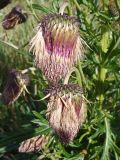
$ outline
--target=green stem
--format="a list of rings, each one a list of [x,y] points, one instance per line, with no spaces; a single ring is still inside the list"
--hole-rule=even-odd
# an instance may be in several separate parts
[[[64,80],[64,84],[68,84],[69,79],[72,73],[75,72],[76,74],[77,80],[79,85],[82,86],[82,83],[81,76],[78,69],[75,67],[73,67],[66,76]]]
[[[98,78],[99,83],[98,92],[98,98],[100,105],[101,109],[102,108],[102,104],[104,100],[104,82],[106,77],[107,69],[105,69],[105,68],[100,66],[99,71],[99,80]]]
[[[60,6],[59,13],[63,15],[64,11],[69,5],[69,3],[67,2],[65,2]]]
[[[68,14],[71,16],[72,14],[73,16],[73,13],[72,6],[71,1],[67,7]]]
[[[103,68],[105,67],[100,67],[99,77],[100,81],[104,82],[106,75],[107,69]]]
[[[77,0],[73,0],[74,3],[79,11],[81,12],[81,9],[79,3],[78,4]]]
[[[33,3],[32,0],[29,1],[27,0],[27,3],[30,8],[30,9],[32,12],[32,13],[36,19],[38,22],[39,20],[32,6]]]
[[[110,127],[108,121],[109,120],[105,117],[104,121],[105,123],[105,127],[106,133],[105,131],[106,135],[104,147],[103,153],[101,159],[102,160],[107,159],[105,158],[110,156],[109,155],[109,145],[108,145],[111,139],[110,131]],[[109,159],[110,158],[108,158],[108,159]]]
[[[81,64],[80,60],[78,63],[79,68],[80,76],[82,80],[83,85],[87,88],[88,88],[88,86],[85,78],[84,75]]]

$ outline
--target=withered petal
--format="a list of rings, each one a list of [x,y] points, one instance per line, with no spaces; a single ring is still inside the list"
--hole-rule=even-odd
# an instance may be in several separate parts
[[[18,71],[14,69],[9,72],[7,82],[4,89],[2,94],[0,98],[0,101],[2,101],[2,103],[6,105],[10,105],[10,104],[15,102],[21,94],[23,90],[25,85],[28,85],[29,81],[29,79],[28,75],[20,73],[22,72],[20,71]]]
[[[10,29],[14,28],[16,24],[24,23],[27,19],[27,14],[26,13],[22,13],[22,9],[21,6],[18,5],[12,9],[10,13],[7,14],[3,20],[2,24],[3,28],[7,30]]]

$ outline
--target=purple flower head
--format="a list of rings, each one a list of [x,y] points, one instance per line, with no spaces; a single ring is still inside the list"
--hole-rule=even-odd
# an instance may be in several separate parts
[[[59,137],[62,142],[62,143],[67,144],[74,139],[74,138],[77,134],[79,130],[86,118],[86,106],[84,100],[82,96],[83,92],[81,88],[77,85],[73,84],[70,84],[66,85],[60,85],[54,86],[47,90],[50,95],[50,99],[47,107],[47,111],[46,115],[50,124],[50,126],[54,129],[56,133]]]
[[[83,52],[82,38],[80,37],[79,28],[79,23],[77,19],[75,17],[66,15],[66,14],[60,15],[62,14],[49,14],[44,17],[43,18],[37,28],[37,33],[33,38],[30,43],[31,47],[30,48],[31,51],[32,49],[35,56],[35,60],[37,67],[41,69],[46,77],[46,78],[52,82],[57,82],[68,73],[69,70],[74,66],[78,59],[82,58]]]

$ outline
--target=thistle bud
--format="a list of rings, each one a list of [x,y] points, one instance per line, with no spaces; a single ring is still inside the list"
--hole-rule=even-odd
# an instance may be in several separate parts
[[[66,144],[73,140],[74,138],[77,134],[79,130],[86,118],[86,111],[87,113],[85,102],[83,96],[83,92],[81,88],[77,85],[73,84],[69,84],[67,85],[59,85],[48,89],[48,93],[50,94],[50,99],[47,107],[47,111],[46,115],[49,121],[50,125],[55,131],[59,137],[61,141],[65,144]]]
[[[18,149],[19,152],[25,153],[34,152],[39,152],[43,147],[44,149],[44,147],[48,142],[48,136],[41,135],[43,136],[39,135],[41,136],[37,136],[26,140],[21,143]]]
[[[83,52],[82,38],[80,37],[79,28],[79,23],[77,19],[75,17],[69,16],[65,14],[61,15],[62,14],[48,14],[47,16],[43,17],[43,18],[37,28],[37,33],[33,38],[30,43],[31,47],[30,48],[30,52],[32,49],[35,56],[35,62],[38,68],[40,68],[48,80],[55,83],[57,82],[68,73],[69,70],[74,66],[78,59],[82,58]]]
[[[27,75],[21,73],[21,71],[17,71],[14,69],[12,70],[11,70],[8,76],[8,79],[3,92],[0,98],[0,101],[2,101],[2,103],[6,105],[10,105],[10,104],[15,102],[21,94],[23,91],[25,87],[28,83],[29,81],[29,79]]]
[[[22,6],[17,5],[17,6],[13,8],[9,14],[7,14],[3,20],[2,24],[3,28],[7,30],[10,29],[14,28],[16,24],[20,24],[25,22],[27,19],[27,14],[25,13],[23,13],[23,11],[21,7]]]
[[[0,9],[2,9],[8,5],[10,2],[11,4],[11,0],[0,0]]]

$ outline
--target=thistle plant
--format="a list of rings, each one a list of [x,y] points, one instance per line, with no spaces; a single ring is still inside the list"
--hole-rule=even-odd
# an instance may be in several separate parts
[[[63,160],[120,160],[120,126],[118,122],[120,121],[120,69],[120,32],[119,28],[120,10],[120,4],[119,0],[90,1],[82,0],[77,0],[65,1],[61,0],[39,1],[26,0],[28,1],[21,1],[21,5],[28,7],[27,10],[30,16],[29,21],[24,26],[20,25],[13,30],[8,31],[4,30],[5,37],[0,37],[0,91],[4,90],[3,82],[6,78],[5,71],[9,68],[28,68],[34,64],[33,56],[28,53],[29,46],[25,45],[30,43],[30,50],[34,53],[36,66],[43,72],[36,71],[30,75],[31,82],[28,88],[30,94],[26,94],[24,98],[20,98],[10,107],[0,104],[0,158],[7,159],[30,159],[34,160],[38,159]],[[83,42],[81,35],[85,40],[88,46],[85,57],[81,62],[83,56]],[[43,148],[41,146],[41,139],[42,135],[49,136],[49,139]],[[39,19],[40,22],[34,36],[30,42],[30,37],[32,37],[32,31]],[[2,9],[0,15],[2,19],[7,11],[12,4]],[[15,44],[17,49],[10,44]],[[86,104],[86,98],[90,102]],[[43,92],[46,88],[46,93]],[[42,76],[45,75],[46,79]]]
[[[33,54],[35,55],[35,62],[37,66],[37,67],[41,69],[43,73],[50,82],[56,83],[69,72],[69,71],[77,62],[79,60],[83,57],[83,51],[84,51],[82,42],[83,42],[79,32],[79,28],[80,24],[76,17],[72,16],[69,16],[65,14],[61,15],[62,14],[48,14],[42,18],[41,22],[38,26],[36,35],[33,38],[30,43],[31,47],[30,46],[30,51],[33,50]]]
[[[9,105],[15,102],[19,97],[25,88],[29,81],[28,75],[24,74],[20,71],[18,71],[14,69],[13,69],[9,72],[7,81],[4,89],[0,98],[0,100],[3,104],[8,105]]]
[[[53,128],[61,140],[64,144],[67,144],[74,139],[83,123],[85,121],[87,112],[86,107],[85,101],[83,97],[83,93],[82,88],[77,85],[73,84],[63,85],[59,85],[58,83],[58,85],[51,87],[48,90],[48,94],[50,94],[50,98],[47,106],[47,110],[46,115],[51,127]]]
[[[24,153],[35,152],[39,152],[43,147],[44,149],[44,147],[48,142],[48,137],[43,135],[42,136],[40,135],[38,136],[36,136],[26,140],[21,143],[18,150],[20,150],[18,151]]]

